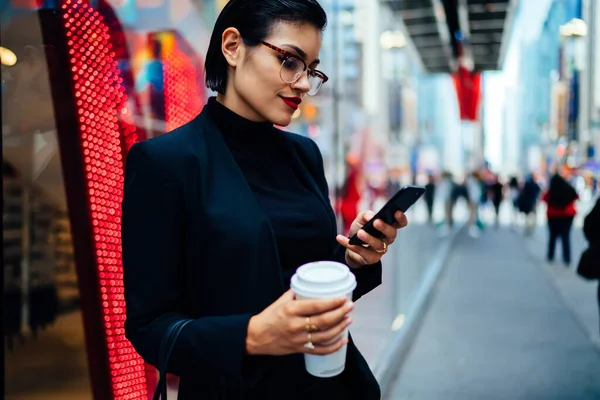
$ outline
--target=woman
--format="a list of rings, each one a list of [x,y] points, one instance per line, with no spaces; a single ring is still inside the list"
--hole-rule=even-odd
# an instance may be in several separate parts
[[[555,251],[556,241],[560,238],[562,242],[563,257],[563,261],[566,266],[569,266],[571,261],[570,244],[570,233],[573,221],[576,214],[575,202],[578,198],[576,191],[561,175],[556,174],[551,177],[548,191],[543,195],[543,199],[547,204],[547,215],[549,231],[549,239],[547,257],[548,262],[553,262]]]
[[[407,225],[406,217],[398,211],[394,227],[376,220],[375,227],[386,235],[381,241],[360,229],[375,213],[360,212],[349,231],[367,242],[369,247],[349,246],[349,238],[337,235],[335,217],[330,204],[321,155],[314,141],[276,129],[273,125],[287,126],[306,93],[313,96],[328,77],[316,70],[326,14],[316,0],[231,0],[216,21],[206,59],[206,84],[218,93],[193,121],[166,135],[134,145],[127,158],[123,212],[123,255],[128,339],[147,362],[158,365],[159,348],[169,327],[177,320],[194,319],[182,331],[169,361],[169,371],[180,376],[179,399],[379,399],[379,387],[366,362],[352,342],[341,339],[326,345],[352,322],[348,315],[354,304],[344,299],[296,300],[289,288],[290,278],[300,265],[317,260],[334,260],[348,264],[359,283],[353,294],[353,302],[381,283],[381,258],[395,239],[398,229]],[[302,353],[329,354],[348,344],[345,372],[334,378],[322,379],[311,377],[305,370]]]

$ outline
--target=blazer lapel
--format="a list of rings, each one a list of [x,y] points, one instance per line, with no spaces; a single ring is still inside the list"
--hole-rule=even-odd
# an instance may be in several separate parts
[[[336,218],[332,208],[328,197],[326,198],[317,184],[317,174],[318,161],[315,156],[308,154],[305,148],[299,145],[295,145],[291,140],[286,140],[287,138],[282,135],[281,142],[283,147],[286,152],[288,157],[293,160],[292,165],[295,171],[298,175],[302,183],[313,192],[326,208],[333,226],[334,234],[337,234],[337,227]],[[292,133],[287,134],[292,135]]]
[[[281,273],[281,267],[280,258],[277,249],[277,245],[273,228],[268,217],[260,205],[257,199],[224,140],[221,133],[217,127],[204,110],[197,118],[198,127],[201,131],[204,137],[208,151],[212,152],[219,155],[220,168],[227,168],[229,176],[234,186],[238,187],[243,196],[239,200],[249,205],[257,218],[266,220],[269,227],[269,237],[272,242],[274,251],[272,256],[277,265],[280,272],[280,281],[283,286],[283,276]],[[252,238],[250,239],[259,241],[261,238]],[[260,246],[259,242],[256,246]]]

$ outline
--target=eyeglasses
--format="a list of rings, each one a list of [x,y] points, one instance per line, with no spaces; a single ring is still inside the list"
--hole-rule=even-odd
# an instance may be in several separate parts
[[[306,93],[311,96],[315,96],[323,84],[327,82],[329,78],[322,72],[314,69],[308,68],[305,61],[292,53],[264,41],[255,41],[279,53],[283,56],[280,72],[280,76],[283,81],[290,84],[297,82],[301,77],[304,71],[308,71],[309,91]]]

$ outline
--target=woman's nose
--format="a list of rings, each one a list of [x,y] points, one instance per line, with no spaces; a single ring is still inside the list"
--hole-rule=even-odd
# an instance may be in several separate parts
[[[310,89],[309,79],[308,78],[308,70],[303,72],[300,76],[298,80],[291,85],[293,89],[296,89],[302,91],[303,93],[307,93]]]

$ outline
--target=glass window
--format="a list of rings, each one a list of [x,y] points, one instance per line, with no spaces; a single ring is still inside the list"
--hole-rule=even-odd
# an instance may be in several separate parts
[[[208,93],[204,85],[203,64],[212,26],[224,1],[208,0],[92,0],[88,2],[47,0],[25,1],[12,0],[4,5],[1,21],[3,172],[4,301],[6,357],[5,396],[8,400],[116,398],[145,399],[155,384],[155,369],[144,364],[124,336],[123,324],[125,317],[120,254],[120,204],[122,197],[123,165],[127,151],[135,142],[160,135],[189,121],[199,113],[206,102]]]
[[[2,32],[2,46],[14,56],[14,62],[2,56],[3,214],[4,315],[5,357],[5,398],[24,400],[38,398],[49,393],[55,398],[92,399],[73,245],[62,167],[51,85],[53,54],[45,46],[39,17],[30,14],[13,20]]]

